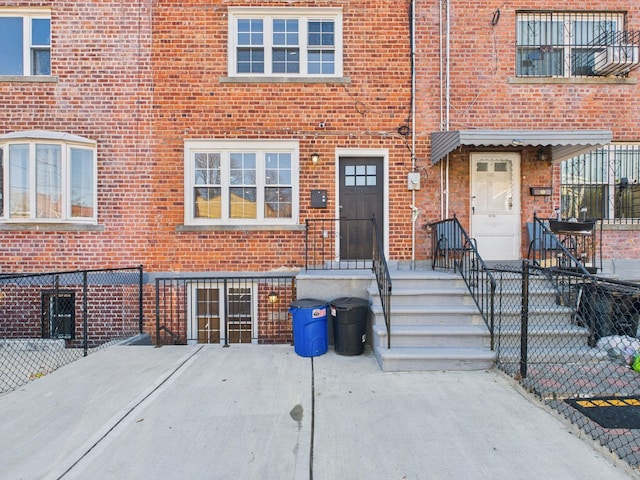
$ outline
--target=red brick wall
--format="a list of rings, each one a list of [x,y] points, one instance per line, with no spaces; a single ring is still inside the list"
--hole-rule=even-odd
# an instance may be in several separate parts
[[[185,139],[291,139],[300,141],[300,221],[310,218],[332,218],[336,215],[335,152],[337,148],[389,149],[389,158],[391,257],[407,259],[410,254],[410,196],[406,188],[406,176],[411,166],[411,155],[396,130],[409,119],[410,88],[407,4],[403,3],[354,1],[343,4],[344,54],[344,76],[352,78],[348,84],[316,83],[220,83],[219,78],[227,76],[227,27],[226,3],[220,2],[207,3],[193,0],[184,2],[158,2],[154,12],[154,136],[157,141],[153,148],[154,167],[152,184],[162,186],[153,193],[154,224],[149,234],[153,246],[145,260],[150,270],[264,270],[281,267],[300,267],[304,265],[304,231],[176,231],[184,222],[184,174],[183,144]],[[328,190],[327,209],[310,209],[310,189]],[[300,1],[296,2],[268,2],[268,6],[336,6],[335,2]],[[322,156],[319,165],[312,165],[308,158],[313,151]],[[266,5],[265,1],[247,1],[242,6]]]
[[[0,270],[4,272],[61,270],[66,269],[129,266],[143,263],[148,244],[144,232],[149,229],[149,192],[153,190],[148,178],[152,168],[149,151],[150,63],[150,0],[132,2],[57,0],[51,1],[0,1],[0,6],[42,6],[51,8],[52,26],[52,74],[58,81],[44,83],[0,81],[0,133],[36,129],[60,131],[91,138],[98,142],[98,222],[104,230],[72,232],[54,228],[0,230]]]
[[[192,1],[82,2],[64,1],[50,2],[0,2],[0,6],[50,6],[52,10],[52,74],[59,79],[54,83],[0,82],[0,111],[4,120],[0,133],[25,129],[59,130],[91,138],[98,141],[98,231],[71,232],[50,227],[36,231],[28,228],[0,231],[0,242],[11,247],[0,250],[0,268],[4,271],[40,271],[53,269],[111,267],[144,264],[148,271],[263,270],[304,265],[304,232],[300,230],[238,231],[187,231],[179,228],[184,222],[183,140],[198,138],[237,138],[294,139],[300,141],[300,218],[335,216],[335,183],[334,160],[336,148],[372,148],[389,150],[391,257],[407,259],[410,254],[411,198],[406,188],[406,176],[411,166],[411,154],[396,129],[410,121],[410,64],[408,38],[408,4],[357,1],[342,5],[344,22],[344,75],[352,80],[345,84],[279,83],[220,83],[219,78],[227,75],[227,3]],[[329,190],[328,209],[310,209],[309,198],[311,188]],[[334,2],[248,2],[242,5],[297,6],[335,6]],[[321,163],[314,167],[307,159],[314,150],[321,154]]]
[[[515,77],[515,26],[516,10],[628,11],[626,30],[640,31],[640,12],[636,1],[601,1],[596,4],[573,0],[561,4],[539,1],[501,5],[499,22],[494,27],[490,23],[499,4],[482,0],[473,4],[450,2],[451,38],[449,129],[556,129],[560,130],[605,129],[613,131],[613,141],[631,142],[640,140],[640,124],[635,120],[640,110],[640,89],[637,83],[640,76],[637,70],[628,75],[632,83],[617,82],[610,79],[596,80],[590,83],[576,81],[537,83],[516,83],[509,80]],[[446,93],[444,78],[440,72],[439,31],[440,12],[438,2],[418,2],[416,28],[418,36],[417,65],[417,130],[428,145],[429,132],[439,131],[446,114],[443,101]],[[534,160],[536,147],[522,148],[522,167],[521,213],[523,222],[530,221],[534,211],[540,216],[551,216],[559,203],[559,171]],[[469,153],[470,147],[450,154],[449,211],[444,216],[455,214],[468,227],[469,205]],[[439,165],[430,166],[428,146],[418,156],[428,175],[428,183],[419,194],[419,205],[424,213],[422,224],[442,219],[443,176]],[[604,241],[611,244],[603,250],[603,256],[624,256],[628,258],[640,258],[640,244],[637,230],[604,232]],[[553,197],[531,197],[528,186],[553,186]],[[523,255],[526,255],[526,233],[523,225]],[[625,250],[617,250],[616,245],[623,245]],[[442,12],[443,22],[447,12]]]

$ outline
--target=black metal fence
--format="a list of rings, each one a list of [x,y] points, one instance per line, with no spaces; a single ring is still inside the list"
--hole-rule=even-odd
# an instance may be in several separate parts
[[[640,314],[640,285],[554,268],[542,268],[525,261],[521,267],[501,267],[494,270],[497,286],[497,316],[495,340],[499,368],[519,381],[522,385],[597,441],[634,467],[640,466],[640,424],[629,423],[631,408],[640,408],[640,341],[637,337]]]
[[[0,319],[0,393],[11,391],[28,382],[43,376],[95,350],[141,333],[143,318],[143,267],[93,270],[36,274],[0,275],[0,301],[2,312]]]
[[[319,218],[305,220],[306,229],[305,238],[305,270],[311,270],[372,269],[372,258],[375,239],[374,226],[372,218],[350,219]]]
[[[289,273],[275,275],[263,275],[255,276],[239,275],[156,278],[156,324],[155,345],[209,343],[225,345],[247,343],[291,343],[293,339],[290,319],[288,310],[292,301],[296,299],[295,275]]]

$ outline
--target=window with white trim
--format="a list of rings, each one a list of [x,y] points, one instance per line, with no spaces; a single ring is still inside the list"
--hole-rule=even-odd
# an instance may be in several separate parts
[[[6,10],[0,9],[0,75],[11,76],[51,76],[51,24],[49,12],[40,10]]]
[[[229,76],[300,77],[342,77],[342,11],[338,8],[277,8],[246,8],[229,8],[229,42],[228,65]]]
[[[638,45],[625,45],[625,15],[618,12],[601,12],[527,11],[517,13],[516,22],[516,75],[520,77],[570,77],[615,74],[622,73],[638,61]]]
[[[296,224],[298,220],[298,165],[299,149],[297,141],[218,140],[214,141],[185,141],[185,223],[207,225],[287,225]]]
[[[13,138],[9,141],[0,142],[0,173],[2,177],[0,184],[0,219],[9,222],[13,221],[26,222],[77,222],[81,223],[94,222],[96,218],[96,156],[95,145],[86,145],[57,141],[53,138]]]

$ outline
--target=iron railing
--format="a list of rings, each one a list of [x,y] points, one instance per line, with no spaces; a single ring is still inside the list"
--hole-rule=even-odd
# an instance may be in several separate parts
[[[305,235],[305,270],[367,270],[372,268],[372,252],[375,235],[371,218],[355,219],[318,218],[320,219],[305,219],[306,230]]]
[[[390,312],[392,289],[392,281],[385,255],[383,245],[381,234],[375,216],[372,218],[374,236],[373,247],[373,271],[375,275],[383,313],[387,334],[387,348],[391,349],[391,316]]]
[[[456,217],[432,223],[426,227],[432,232],[432,269],[438,268],[450,270],[460,273],[480,312],[491,334],[491,346],[493,350],[493,339],[495,308],[495,295],[496,283],[491,272],[479,254],[474,240],[470,238]]]
[[[375,276],[378,289],[387,332],[387,345],[390,349],[391,335],[391,306],[392,282],[387,261],[385,255],[381,229],[375,217],[365,219],[305,219],[306,228],[305,243],[305,270],[330,270],[334,269],[351,270],[371,269]]]
[[[579,219],[585,216],[592,219],[604,220],[608,223],[621,224],[635,224],[640,223],[640,156],[640,144],[617,144],[606,146],[561,162],[561,197],[560,214],[562,218],[574,218]]]
[[[530,242],[529,243],[527,258],[535,265],[547,268],[553,268],[563,270],[576,271],[582,274],[596,273],[598,270],[602,270],[602,255],[597,255],[598,250],[602,245],[602,239],[597,238],[597,222],[593,220],[565,221],[554,219],[542,219],[534,215],[533,222],[527,224],[527,230]],[[600,227],[600,237],[602,231]]]
[[[625,75],[640,65],[638,54],[640,46],[640,33],[625,31],[626,23],[626,16],[623,12],[518,11],[516,19],[516,75],[520,77],[584,77],[614,75]]]
[[[635,468],[640,467],[640,430],[622,421],[612,420],[610,424],[590,415],[596,406],[622,409],[640,403],[640,373],[632,368],[633,362],[640,354],[640,341],[637,337],[640,314],[640,284],[607,279],[579,271],[539,267],[525,259],[521,267],[506,266],[494,268],[494,274],[497,282],[498,318],[496,325],[497,367],[517,379],[526,390],[530,391],[598,442]]]
[[[143,323],[143,266],[132,268],[108,269],[32,274],[10,274],[0,276],[0,302],[2,306],[2,315],[0,319],[0,393],[8,392],[30,381],[41,377],[63,366],[96,350],[142,333]]]
[[[280,275],[249,275],[200,276],[156,278],[156,320],[155,345],[172,344],[214,343],[226,346],[236,343],[291,343],[293,338],[288,309],[296,296],[295,275],[289,273]]]

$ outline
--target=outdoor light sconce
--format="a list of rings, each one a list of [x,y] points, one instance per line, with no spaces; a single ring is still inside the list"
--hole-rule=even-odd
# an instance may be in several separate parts
[[[310,158],[313,165],[318,164],[320,159],[320,155],[318,153],[314,152],[315,153],[312,153]]]
[[[542,147],[537,151],[536,156],[537,161],[542,161],[547,162],[551,160],[551,157],[549,149],[544,147]]]
[[[268,296],[268,301],[269,303],[273,304],[277,303],[278,299],[278,296],[276,292],[272,291],[271,291]]]

